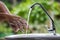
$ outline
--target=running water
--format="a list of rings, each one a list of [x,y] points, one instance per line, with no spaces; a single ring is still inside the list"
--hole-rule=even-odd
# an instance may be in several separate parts
[[[28,14],[27,23],[27,27],[28,27],[30,16],[32,9],[31,7]],[[27,28],[26,30],[26,35],[27,33]]]

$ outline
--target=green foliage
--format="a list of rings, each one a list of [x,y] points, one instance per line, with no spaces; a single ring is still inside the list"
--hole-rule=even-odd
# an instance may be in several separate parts
[[[60,15],[60,6],[58,2],[54,2],[52,8],[53,6],[53,12],[54,10],[55,15]]]
[[[36,21],[38,23],[44,23],[46,20],[46,15],[42,9],[40,7],[36,6],[32,11],[30,18],[30,22],[33,23]]]
[[[12,34],[12,30],[11,30],[10,26],[7,26],[9,25],[5,22],[0,22],[0,37],[4,37],[4,36]]]
[[[11,12],[18,15],[23,17],[23,18],[27,19],[28,14],[27,16],[29,8],[32,4],[34,4],[36,0],[34,2],[30,0],[26,0],[25,2],[21,2],[20,4],[13,8],[13,10]],[[32,23],[34,23],[36,21],[39,23],[44,23],[46,20],[47,19],[45,14],[43,10],[40,8],[36,6],[32,12],[31,14],[30,21]],[[38,0],[37,1],[43,5],[47,10],[52,9],[50,5],[48,4],[47,0],[45,1],[43,0],[43,2]]]
[[[27,3],[27,0],[26,2],[22,2],[18,5],[16,5],[16,8],[15,6],[11,12],[20,16],[24,17],[25,18],[28,16],[25,14],[27,14],[29,9],[28,9],[31,4],[29,0]],[[26,17],[25,17],[25,16],[26,16]]]
[[[25,0],[21,2],[14,7],[13,6],[13,10],[11,6],[13,5],[7,1],[9,0],[2,0],[7,6],[11,12],[24,18],[27,20],[29,8],[31,5],[37,2],[40,3],[45,7],[47,11],[50,10],[54,12],[56,16],[57,15],[60,15],[60,7],[59,3],[55,2],[54,3],[50,3],[51,0]],[[30,23],[33,24],[36,22],[39,24],[40,23],[44,23],[46,21],[47,17],[47,16],[43,10],[38,6],[35,6],[33,9],[33,10],[30,16]],[[1,23],[0,26],[0,37],[10,34],[13,34],[11,28],[8,26],[5,25],[7,24]],[[21,33],[23,32],[19,32],[17,33]],[[2,26],[2,24],[3,24],[3,25]],[[58,28],[58,30],[59,30],[59,29]]]

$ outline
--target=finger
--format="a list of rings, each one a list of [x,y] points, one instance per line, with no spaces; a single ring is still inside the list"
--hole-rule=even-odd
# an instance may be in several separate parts
[[[15,19],[20,30],[21,31],[22,30],[23,32],[23,24],[19,21],[21,20],[17,19],[19,20]]]
[[[20,21],[24,27],[24,28],[28,28],[28,26],[26,20],[22,19],[20,19]]]
[[[18,32],[19,30],[17,23],[15,20],[9,20],[9,23],[13,30],[13,31]]]
[[[19,19],[15,17],[15,21],[16,21],[18,26],[20,30],[20,31],[24,31],[23,23],[19,22],[22,20],[19,20]],[[20,19],[21,19],[21,18],[20,17]]]
[[[20,22],[18,21],[21,21],[16,19],[18,18],[14,18],[15,23],[14,21],[14,23],[17,25],[18,29],[23,31],[23,24]]]
[[[18,32],[19,30],[19,28],[17,26],[13,25],[11,25],[11,27],[14,32]]]

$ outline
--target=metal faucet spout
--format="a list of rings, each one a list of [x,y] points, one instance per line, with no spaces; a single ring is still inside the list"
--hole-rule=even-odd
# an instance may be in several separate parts
[[[45,13],[50,19],[52,23],[52,29],[48,30],[49,32],[52,31],[55,36],[56,34],[56,29],[55,28],[53,19],[51,18],[47,11],[42,4],[38,3],[33,4],[30,8],[31,9],[36,5],[38,5],[42,8]]]

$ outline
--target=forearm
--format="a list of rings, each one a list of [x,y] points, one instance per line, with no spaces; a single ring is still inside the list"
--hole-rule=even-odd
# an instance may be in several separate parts
[[[1,11],[7,14],[11,14],[10,13],[8,9],[4,3],[0,1],[0,11]]]

